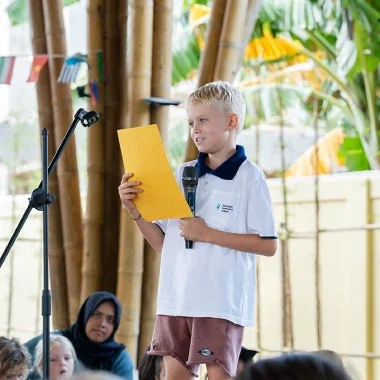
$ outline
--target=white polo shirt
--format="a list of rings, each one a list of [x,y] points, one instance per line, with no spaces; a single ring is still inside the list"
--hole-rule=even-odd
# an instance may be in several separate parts
[[[252,326],[254,321],[256,274],[256,255],[202,242],[194,242],[194,249],[185,249],[185,241],[180,235],[179,222],[178,218],[156,222],[165,233],[164,243],[162,252],[157,305],[157,314],[174,316],[207,317],[222,318],[243,326]],[[239,145],[235,154],[213,172],[203,164],[205,155],[200,154],[198,161],[187,162],[175,171],[175,176],[182,190],[181,178],[184,166],[193,166],[197,164],[199,176],[196,194],[196,203],[195,212],[196,216],[203,218],[209,227],[224,231],[241,234],[257,234],[264,238],[276,238],[275,224],[270,194],[262,170],[246,159],[243,148]]]

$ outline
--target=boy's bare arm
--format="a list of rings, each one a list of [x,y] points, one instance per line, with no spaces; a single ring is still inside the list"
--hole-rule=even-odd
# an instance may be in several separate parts
[[[157,252],[161,252],[162,250],[164,239],[164,234],[162,230],[155,224],[151,222],[147,222],[140,216],[139,218],[137,215],[137,218],[133,217],[137,226],[144,237],[149,243]]]
[[[277,243],[276,239],[263,238],[256,234],[241,234],[226,232],[210,228],[206,224],[202,218],[187,218],[180,221],[181,236],[185,237],[190,240],[195,241],[205,242],[232,249],[239,251],[254,253],[266,256],[273,256],[277,249]]]
[[[156,251],[161,252],[162,250],[164,238],[164,234],[160,228],[155,224],[150,222],[146,222],[142,217],[133,200],[143,191],[141,188],[135,187],[142,184],[138,181],[129,181],[133,174],[128,173],[123,175],[121,183],[118,189],[120,198],[125,208],[137,225],[140,231],[144,237]]]

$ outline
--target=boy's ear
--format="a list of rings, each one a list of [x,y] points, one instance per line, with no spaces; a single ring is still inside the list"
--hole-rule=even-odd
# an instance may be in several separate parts
[[[231,131],[237,128],[239,119],[238,118],[237,114],[236,114],[233,113],[228,115],[228,121],[227,130]]]

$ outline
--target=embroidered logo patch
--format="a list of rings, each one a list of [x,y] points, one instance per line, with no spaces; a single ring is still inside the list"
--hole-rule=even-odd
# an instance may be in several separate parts
[[[217,203],[216,208],[217,211],[221,211],[222,213],[226,213],[228,214],[234,211],[234,209],[233,205],[227,205],[219,203]]]
[[[204,349],[203,349],[199,351],[198,352],[202,355],[206,357],[207,357],[213,354],[213,352],[206,348]]]

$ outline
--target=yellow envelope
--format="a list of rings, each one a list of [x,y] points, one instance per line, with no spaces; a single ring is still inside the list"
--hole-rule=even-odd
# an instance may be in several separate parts
[[[162,141],[157,124],[140,127],[118,130],[118,136],[122,154],[125,172],[135,174],[130,180],[142,182],[140,187],[144,190],[134,201],[143,218],[147,221],[175,218],[191,217],[192,213],[178,185],[170,167]]]

